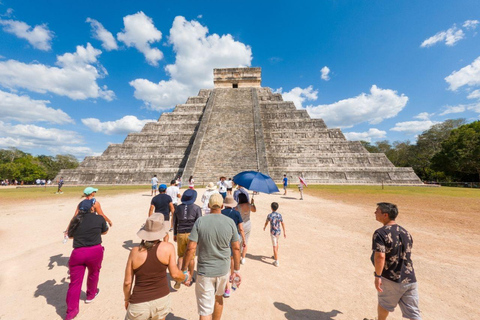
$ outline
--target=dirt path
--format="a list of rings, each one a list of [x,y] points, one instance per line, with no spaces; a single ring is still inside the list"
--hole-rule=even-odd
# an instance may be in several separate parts
[[[374,318],[376,314],[376,292],[373,285],[373,268],[369,260],[372,234],[379,225],[374,218],[375,203],[355,205],[336,200],[328,200],[307,195],[299,202],[297,192],[289,191],[288,197],[277,195],[256,195],[258,211],[252,215],[252,231],[246,265],[242,266],[243,284],[225,303],[223,319],[280,319],[361,320],[365,317]],[[79,200],[59,197],[55,200],[3,205],[0,214],[0,261],[3,269],[0,275],[0,319],[62,319],[65,313],[65,297],[68,286],[68,258],[71,252],[71,241],[62,245],[62,234]],[[480,296],[480,232],[466,223],[453,223],[457,213],[463,221],[471,220],[474,226],[479,224],[479,215],[464,217],[461,212],[447,213],[440,210],[438,214],[403,213],[399,202],[400,214],[397,222],[410,231],[414,239],[413,259],[420,290],[420,304],[424,319],[480,319],[478,300]],[[100,294],[93,304],[86,305],[81,301],[79,319],[124,319],[122,283],[125,263],[131,246],[139,242],[136,233],[146,217],[150,199],[149,192],[103,198],[100,190],[97,198],[114,225],[108,235],[104,236],[105,257],[100,278]],[[286,224],[288,238],[280,240],[280,267],[273,267],[271,243],[268,233],[262,229],[271,201],[277,201]],[[197,319],[194,289],[183,287],[172,295],[174,312],[167,319]],[[396,320],[402,319],[398,308],[389,319]],[[433,216],[436,223],[428,223]]]

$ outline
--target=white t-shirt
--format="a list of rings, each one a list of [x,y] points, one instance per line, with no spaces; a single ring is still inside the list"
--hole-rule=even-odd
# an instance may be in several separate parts
[[[172,202],[173,204],[177,204],[178,203],[178,199],[179,189],[177,186],[169,186],[166,190],[166,194],[170,196],[172,198]]]
[[[153,177],[151,180],[152,186],[156,186],[158,183],[158,178],[157,177]]]
[[[227,191],[227,189],[228,185],[226,181],[220,181],[216,183],[219,188],[219,193],[226,193]]]

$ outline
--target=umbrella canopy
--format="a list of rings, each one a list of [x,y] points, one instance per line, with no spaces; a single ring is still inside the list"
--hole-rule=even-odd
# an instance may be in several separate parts
[[[254,171],[245,171],[238,174],[233,177],[233,181],[237,184],[244,187],[249,190],[253,191],[262,192],[270,194],[270,193],[279,192],[279,190],[272,178],[260,172]]]

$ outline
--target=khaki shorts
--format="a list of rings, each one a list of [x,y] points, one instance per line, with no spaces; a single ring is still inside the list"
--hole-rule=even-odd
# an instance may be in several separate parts
[[[154,320],[158,320],[163,319],[171,312],[171,308],[170,293],[166,296],[161,298],[146,302],[133,304],[129,304],[125,318],[125,320],[147,320],[149,319]]]
[[[177,234],[177,253],[179,258],[184,256],[186,252],[188,244],[188,236],[191,234],[189,233],[181,233]],[[195,253],[194,252],[193,258],[195,257]]]
[[[274,246],[274,247],[278,245],[278,240],[280,236],[279,235],[275,236],[277,235],[273,235],[271,234],[272,245]]]
[[[225,292],[225,288],[229,280],[229,271],[226,275],[218,277],[206,277],[201,275],[197,275],[195,290],[196,297],[197,301],[198,314],[201,316],[207,316],[213,314],[215,302],[215,296],[222,296]]]
[[[382,277],[382,286],[383,292],[378,292],[378,304],[388,311],[393,312],[398,303],[401,310],[403,318],[421,320],[421,317],[419,309],[419,303],[418,286],[417,282],[411,283],[398,283]]]

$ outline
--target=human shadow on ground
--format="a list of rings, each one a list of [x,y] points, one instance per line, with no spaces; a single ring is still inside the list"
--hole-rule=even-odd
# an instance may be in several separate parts
[[[62,255],[64,254],[59,254],[50,257],[50,261],[48,265],[48,269],[51,270],[54,268],[54,265],[56,262],[57,266],[63,266],[68,268],[68,265],[69,257],[65,256]]]
[[[43,283],[38,285],[33,297],[37,297],[41,296],[45,297],[47,304],[51,305],[56,308],[56,312],[62,319],[66,313],[66,304],[65,300],[68,289],[69,283],[67,283],[65,278],[63,278],[60,283],[57,284],[56,280],[48,280]],[[82,292],[83,296],[86,294]]]
[[[279,310],[285,312],[285,318],[289,320],[295,320],[299,319],[306,320],[310,319],[321,320],[336,320],[332,318],[337,316],[342,311],[334,310],[327,312],[309,309],[304,309],[296,310],[284,303],[280,302],[274,302],[273,305]]]
[[[175,316],[173,313],[169,313],[165,319],[168,320],[188,320],[180,317]]]
[[[134,243],[133,240],[127,240],[123,243],[122,247],[129,251],[131,251],[133,247],[137,246],[141,243]]]
[[[280,198],[285,199],[290,199],[297,200],[299,199],[295,197],[283,196]]]
[[[333,310],[329,312],[326,312],[308,309],[303,309],[297,310],[284,303],[278,302],[274,302],[274,306],[281,311],[285,312],[285,318],[289,320],[296,320],[300,319],[305,320],[311,319],[318,320],[335,320],[334,318],[339,314],[343,313],[337,310]]]
[[[274,258],[265,256],[259,255],[255,255],[248,253],[246,255],[247,260],[248,259],[256,260],[267,264],[271,264],[273,263],[273,259]],[[271,262],[268,260],[272,260]]]

